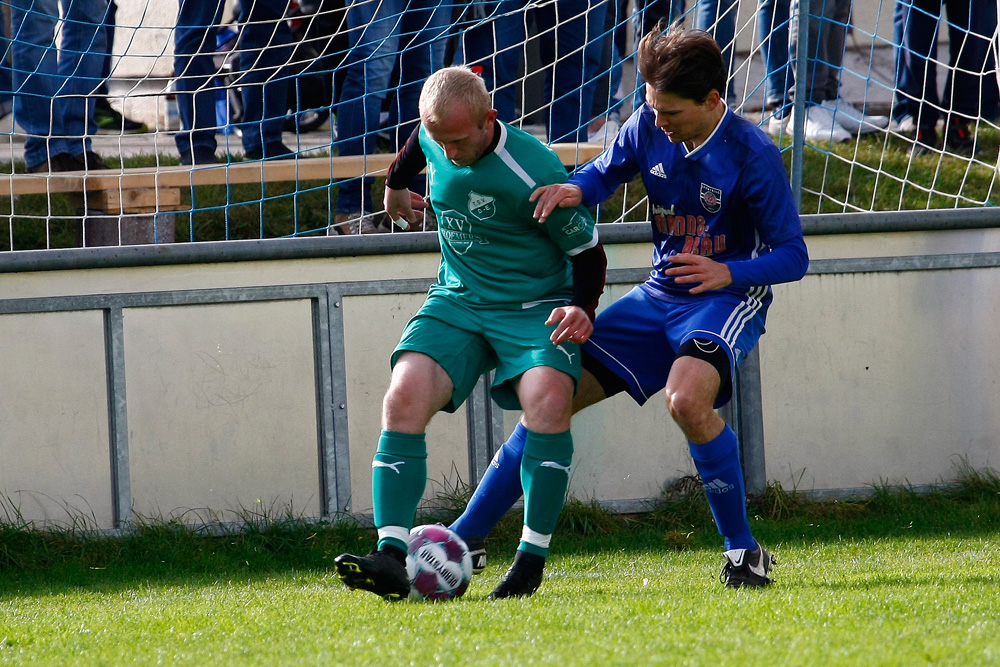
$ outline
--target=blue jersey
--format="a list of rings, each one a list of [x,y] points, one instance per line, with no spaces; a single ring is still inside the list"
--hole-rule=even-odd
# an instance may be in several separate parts
[[[611,146],[594,161],[583,167],[569,180],[583,189],[585,206],[597,205],[640,173],[648,195],[654,244],[653,268],[643,288],[654,297],[688,297],[692,284],[677,284],[662,272],[671,266],[668,256],[684,252],[707,256],[728,266],[734,282],[722,291],[743,295],[752,287],[798,280],[806,271],[808,259],[801,226],[780,154],[769,137],[753,124],[728,110],[710,137],[693,151],[672,142],[654,123],[654,113],[644,104],[624,125]],[[763,301],[770,302],[770,289]]]

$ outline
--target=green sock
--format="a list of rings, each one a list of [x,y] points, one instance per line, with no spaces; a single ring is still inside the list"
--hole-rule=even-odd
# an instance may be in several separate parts
[[[521,466],[521,476],[524,493],[524,532],[518,549],[547,558],[550,539],[565,501],[573,452],[573,443],[570,431],[552,434],[542,434],[528,429]]]
[[[426,464],[427,454],[425,434],[408,434],[382,430],[377,452],[373,460],[372,480],[374,516],[375,525],[380,531],[379,547],[390,545],[407,550],[406,535],[412,526],[416,509],[426,486],[427,468]],[[389,527],[385,534],[380,530],[384,527]]]

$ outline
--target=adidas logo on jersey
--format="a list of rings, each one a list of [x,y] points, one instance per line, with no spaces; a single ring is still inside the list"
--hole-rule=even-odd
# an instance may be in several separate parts
[[[728,484],[717,478],[703,484],[708,493],[720,494],[728,492],[734,488],[733,484]]]
[[[650,174],[659,178],[666,179],[667,177],[666,173],[662,166],[662,163],[658,163],[649,170]]]

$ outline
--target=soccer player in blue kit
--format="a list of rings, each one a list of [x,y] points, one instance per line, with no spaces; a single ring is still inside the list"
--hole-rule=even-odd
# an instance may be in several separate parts
[[[564,183],[537,188],[531,195],[537,220],[544,224],[559,207],[598,204],[640,173],[648,194],[654,245],[650,278],[598,314],[591,337],[582,347],[584,368],[573,403],[575,412],[625,390],[640,405],[664,387],[668,411],[685,435],[725,548],[721,580],[729,587],[768,585],[774,558],[753,538],[747,517],[745,488],[735,432],[714,412],[730,400],[735,369],[764,332],[765,315],[772,298],[771,284],[800,280],[808,268],[808,256],[799,219],[780,154],[768,136],[750,122],[729,111],[719,92],[726,90],[727,72],[719,47],[707,33],[659,26],[640,40],[637,63],[646,85],[646,102],[623,126],[611,147]],[[520,423],[497,454],[453,529],[468,541],[480,569],[485,561],[485,536],[522,493],[516,473],[525,430]]]

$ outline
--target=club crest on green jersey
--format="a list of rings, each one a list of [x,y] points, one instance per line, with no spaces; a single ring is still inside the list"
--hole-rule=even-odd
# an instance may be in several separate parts
[[[578,212],[573,214],[570,220],[561,228],[561,232],[568,237],[578,234],[586,230],[590,224],[588,219],[583,215]]]
[[[470,190],[468,198],[468,207],[470,212],[480,220],[486,220],[493,217],[496,213],[496,203],[494,197],[477,193]]]
[[[457,254],[462,255],[466,254],[474,244],[487,244],[490,242],[485,237],[472,231],[472,226],[468,219],[460,212],[453,210],[446,210],[438,215],[439,232],[444,240]]]

